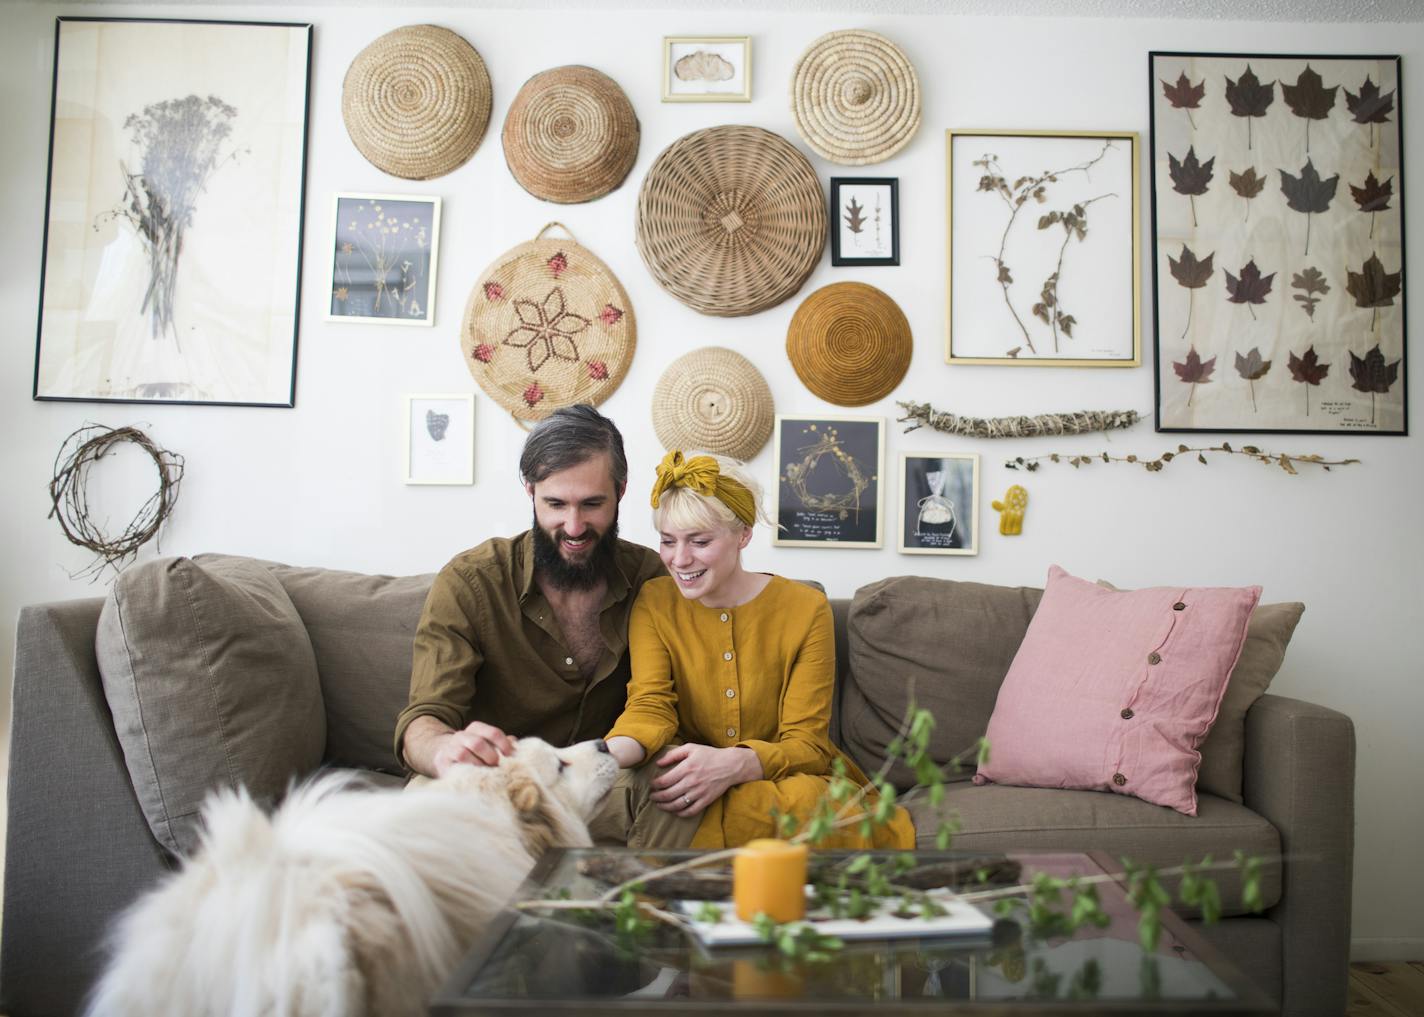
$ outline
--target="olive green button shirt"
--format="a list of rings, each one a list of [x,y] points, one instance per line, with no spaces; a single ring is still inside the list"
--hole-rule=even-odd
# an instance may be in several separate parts
[[[458,730],[476,719],[497,727],[514,737],[537,736],[557,746],[604,736],[624,708],[629,677],[628,622],[635,596],[646,580],[666,573],[656,551],[619,539],[599,614],[604,647],[592,677],[585,679],[566,644],[554,613],[534,579],[533,539],[529,531],[515,538],[494,538],[458,555],[436,575],[415,634],[409,703],[397,720],[394,741],[396,758],[403,763],[402,746],[405,729],[418,716],[431,716]]]

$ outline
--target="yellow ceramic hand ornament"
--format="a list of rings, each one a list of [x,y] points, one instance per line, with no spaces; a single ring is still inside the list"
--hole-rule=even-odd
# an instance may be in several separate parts
[[[1022,533],[1022,524],[1028,498],[1026,490],[1018,485],[1013,485],[1007,491],[1002,501],[996,500],[991,503],[993,508],[1001,514],[999,526],[999,532],[1003,535],[1018,535]]]

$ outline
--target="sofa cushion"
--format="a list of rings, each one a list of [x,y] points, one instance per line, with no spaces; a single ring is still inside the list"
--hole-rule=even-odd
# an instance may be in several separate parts
[[[961,826],[951,845],[957,851],[1101,851],[1114,858],[1166,868],[1202,860],[1208,853],[1218,862],[1231,862],[1237,849],[1263,858],[1261,884],[1264,906],[1271,907],[1281,898],[1281,845],[1278,831],[1269,821],[1244,806],[1210,795],[1200,795],[1196,818],[1126,796],[1056,789],[960,784],[947,787],[942,814],[930,808],[924,798],[912,799],[907,805],[916,824],[918,850],[933,850],[940,815],[956,815]],[[1243,914],[1240,873],[1233,867],[1215,873],[1225,915]],[[1174,910],[1190,916],[1194,911],[1174,904]],[[1173,890],[1178,881],[1163,879]]]
[[[940,766],[959,756],[968,767],[948,778],[963,781],[972,776],[976,744],[986,730],[1001,683],[1022,640],[1043,591],[918,577],[894,577],[864,586],[854,594],[847,621],[850,670],[839,706],[842,744],[863,769],[872,773],[882,765],[886,747],[900,728],[911,700],[932,712],[937,723],[931,741],[931,755]],[[914,783],[913,773],[898,763],[888,776],[901,790]]]
[[[304,623],[314,651],[326,708],[326,759],[333,764],[398,773],[404,772],[391,750],[397,716],[409,701],[414,633],[434,577],[430,575],[395,577],[265,563],[283,586]]]
[[[1243,801],[1243,767],[1246,713],[1267,689],[1282,665],[1288,644],[1304,610],[1304,604],[1297,602],[1257,604],[1251,616],[1240,657],[1232,673],[1214,723],[1199,749],[1201,760],[1197,783],[1198,789],[1238,803]],[[1110,589],[1119,589],[1101,578],[1098,583]]]
[[[302,621],[280,584],[259,562],[235,558],[197,562],[184,558],[162,558],[129,567],[115,581],[101,611],[95,644],[101,678],[136,795],[155,837],[169,850],[183,855],[196,848],[200,806],[210,789],[245,786],[255,799],[270,803],[283,793],[291,779],[307,774],[321,762],[325,740],[325,720],[315,658]]]
[[[1198,748],[1214,720],[1229,677],[1238,657],[1261,588],[1162,588],[1116,592],[1074,577],[1053,565],[1041,601],[997,698],[987,734],[991,754],[974,779],[1019,785],[1100,790],[1133,796],[1195,815]]]

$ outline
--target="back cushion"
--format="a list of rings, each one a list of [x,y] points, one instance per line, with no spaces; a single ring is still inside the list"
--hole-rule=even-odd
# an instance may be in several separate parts
[[[950,779],[967,780],[973,775],[977,740],[985,734],[1001,683],[1008,671],[1042,595],[1042,590],[915,577],[894,577],[862,587],[853,597],[847,621],[850,670],[841,705],[841,735],[848,751],[865,770],[872,772],[882,764],[887,744],[897,735],[912,697],[916,705],[931,710],[936,722],[930,749],[935,762],[942,766],[958,755],[966,766]],[[888,776],[901,790],[914,784],[913,774],[898,762]]]
[[[396,717],[409,701],[413,638],[434,575],[394,577],[267,563],[295,605],[314,649],[326,708],[326,759],[337,765],[399,773],[404,772],[392,753]]]
[[[159,559],[128,567],[114,583],[102,609],[96,636],[96,653],[103,684],[137,798],[155,837],[170,851],[185,855],[197,847],[199,808],[210,789],[245,786],[257,800],[268,804],[281,796],[290,780],[312,771],[321,761],[326,738],[325,717],[313,648],[293,604],[270,571],[251,559],[210,557],[201,563],[184,558]]]

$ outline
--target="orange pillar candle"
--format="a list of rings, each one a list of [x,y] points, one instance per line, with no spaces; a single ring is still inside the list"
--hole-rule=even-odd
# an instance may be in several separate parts
[[[771,839],[757,839],[749,842],[733,860],[733,892],[736,914],[742,921],[751,921],[757,913],[764,912],[776,922],[781,923],[802,919],[805,913],[805,889],[808,851],[806,845]]]

